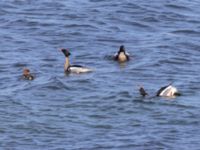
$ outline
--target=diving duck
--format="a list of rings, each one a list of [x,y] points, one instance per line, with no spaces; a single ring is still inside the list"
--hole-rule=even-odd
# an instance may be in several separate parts
[[[65,73],[75,73],[79,74],[80,73],[84,73],[91,72],[92,70],[92,69],[79,65],[71,65],[69,59],[69,57],[71,54],[68,50],[63,48],[62,50],[61,48],[61,50],[65,56],[65,60],[64,69]]]
[[[130,57],[129,59],[129,55],[126,51],[124,46],[122,45],[121,45],[118,51],[114,56],[114,60],[115,60],[121,63],[128,61],[129,61]]]
[[[171,97],[180,96],[181,95],[177,89],[177,88],[173,86],[170,84],[169,85],[162,87],[157,91],[156,96],[167,97]],[[140,95],[144,97],[148,95],[148,94],[143,87],[140,87],[139,89]]]
[[[26,80],[33,80],[34,78],[33,74],[32,76],[29,69],[25,68],[23,71],[23,75],[22,78]]]

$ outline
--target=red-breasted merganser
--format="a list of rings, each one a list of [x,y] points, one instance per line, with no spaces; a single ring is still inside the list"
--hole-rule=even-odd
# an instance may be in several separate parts
[[[69,56],[72,54],[66,49],[61,49],[61,50],[65,56],[65,60],[64,69],[65,73],[78,73],[76,74],[90,72],[92,71],[92,69],[79,65],[71,65],[69,60]]]
[[[23,74],[22,78],[28,80],[33,80],[34,78],[34,76],[30,74],[30,70],[26,68],[23,70]]]
[[[170,84],[169,85],[162,87],[157,91],[156,96],[168,97],[172,97],[179,96],[181,95],[177,89],[177,88],[173,86]],[[148,93],[143,89],[145,88],[141,87],[139,89],[140,95],[142,95],[144,97],[148,95]]]

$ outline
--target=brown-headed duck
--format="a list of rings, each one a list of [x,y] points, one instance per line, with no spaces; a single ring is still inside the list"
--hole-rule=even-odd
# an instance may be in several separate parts
[[[23,77],[22,75],[23,79],[29,80],[33,80],[34,78],[35,77],[31,74],[29,69],[25,68],[23,71]]]

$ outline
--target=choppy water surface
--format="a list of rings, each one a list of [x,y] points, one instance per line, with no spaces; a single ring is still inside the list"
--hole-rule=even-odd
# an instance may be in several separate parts
[[[143,1],[139,0],[110,1],[100,0],[20,0],[0,0],[0,38],[1,44],[0,53],[0,140],[0,149],[15,150],[42,149],[58,150],[67,149],[83,149],[87,150],[110,149],[186,149],[199,149],[200,143],[200,98],[200,80],[200,16],[199,1],[195,0],[168,0],[164,1],[154,0]],[[152,99],[144,99],[139,96],[137,85],[142,85],[153,95],[158,88],[173,81],[175,85],[184,95],[175,99],[156,98]],[[71,61],[76,64],[82,64],[94,68],[95,72],[87,74],[66,76],[63,72],[64,55],[58,50],[63,47],[69,48],[72,54]],[[123,43],[133,58],[128,63],[121,65],[108,59],[110,55],[114,54]],[[36,76],[35,81],[24,81],[19,79],[24,67],[28,67]]]

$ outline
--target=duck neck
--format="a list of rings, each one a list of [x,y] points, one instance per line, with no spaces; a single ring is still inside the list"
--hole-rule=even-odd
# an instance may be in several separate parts
[[[69,58],[70,57],[66,57],[64,66],[64,70],[67,70],[70,65]]]

